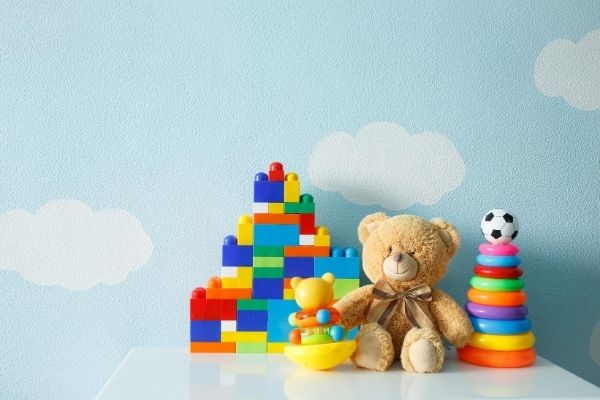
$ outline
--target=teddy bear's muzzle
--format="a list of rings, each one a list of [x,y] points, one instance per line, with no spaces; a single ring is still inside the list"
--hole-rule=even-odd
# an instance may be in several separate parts
[[[402,252],[393,252],[384,260],[383,267],[384,273],[387,278],[396,281],[407,281],[412,279],[416,276],[418,268],[417,262],[409,254]]]

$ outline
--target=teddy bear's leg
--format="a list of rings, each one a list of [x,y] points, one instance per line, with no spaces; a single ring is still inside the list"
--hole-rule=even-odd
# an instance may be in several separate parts
[[[390,367],[394,360],[394,349],[391,336],[387,330],[377,323],[368,323],[361,326],[360,331],[356,338],[357,342],[357,349],[351,357],[351,359],[357,366],[373,370],[384,371]]]
[[[408,371],[424,373],[427,372],[437,372],[441,370],[444,359],[444,350],[442,340],[437,332],[428,328],[412,328],[405,336],[401,353],[401,362],[404,369]]]

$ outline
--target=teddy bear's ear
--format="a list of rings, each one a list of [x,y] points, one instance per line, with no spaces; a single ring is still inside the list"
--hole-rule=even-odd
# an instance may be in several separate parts
[[[446,221],[438,218],[430,220],[431,222],[437,230],[438,233],[442,240],[446,245],[448,253],[450,257],[454,256],[454,255],[460,246],[461,242],[459,234],[455,227]]]
[[[330,284],[333,284],[335,280],[335,278],[333,274],[329,272],[325,273],[324,273],[321,278]]]
[[[358,237],[361,244],[364,244],[373,231],[376,230],[380,223],[389,218],[386,214],[382,212],[371,214],[363,218],[358,227]]]
[[[302,280],[302,278],[298,277],[293,277],[290,282],[292,289],[296,289],[296,288],[298,285]]]

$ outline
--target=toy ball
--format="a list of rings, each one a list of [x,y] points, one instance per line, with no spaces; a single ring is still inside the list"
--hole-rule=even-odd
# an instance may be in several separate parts
[[[294,330],[290,331],[289,336],[288,338],[290,343],[298,345],[299,344],[301,344],[301,333],[299,329],[292,329]]]
[[[485,214],[481,222],[481,230],[487,241],[493,244],[506,244],[511,242],[517,236],[519,228],[518,218],[503,209],[494,209]]]
[[[326,309],[321,309],[317,311],[316,316],[317,321],[321,324],[326,324],[330,322],[331,318],[331,313]]]
[[[344,337],[344,329],[342,326],[338,325],[333,325],[330,330],[330,334],[332,338],[335,342],[341,341]]]

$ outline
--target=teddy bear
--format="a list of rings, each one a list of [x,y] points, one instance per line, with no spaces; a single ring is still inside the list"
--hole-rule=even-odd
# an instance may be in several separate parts
[[[460,245],[460,237],[454,226],[441,219],[426,220],[414,215],[399,215],[390,217],[383,213],[374,213],[363,218],[358,227],[358,238],[363,246],[362,263],[364,272],[373,284],[364,286],[354,290],[334,304],[341,317],[341,324],[348,330],[360,324],[361,328],[357,338],[358,345],[351,359],[357,366],[373,370],[383,371],[388,369],[398,357],[404,370],[423,373],[440,371],[444,361],[444,350],[442,337],[446,337],[451,344],[458,348],[467,344],[473,332],[470,321],[461,307],[446,293],[435,287],[447,272],[449,263]]]

